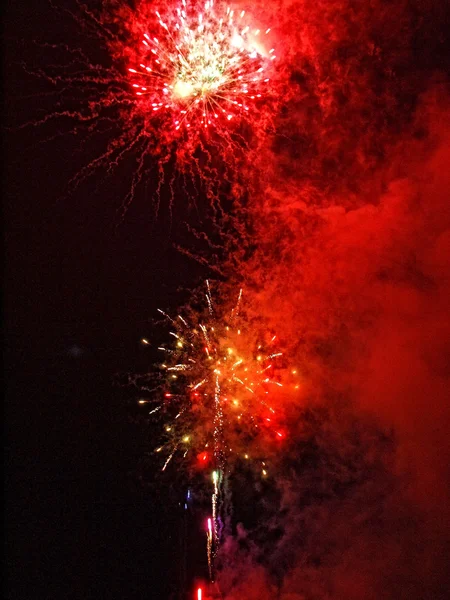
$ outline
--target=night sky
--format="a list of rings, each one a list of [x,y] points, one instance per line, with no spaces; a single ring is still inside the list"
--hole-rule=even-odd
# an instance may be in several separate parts
[[[270,133],[246,134],[257,154],[239,157],[239,174],[218,188],[220,211],[202,181],[175,179],[175,197],[165,183],[156,207],[157,161],[125,212],[122,207],[136,166],[129,157],[111,174],[101,167],[75,187],[68,182],[102,151],[113,130],[91,133],[74,118],[33,125],[65,103],[74,112],[88,100],[83,90],[58,97],[45,73],[67,73],[44,42],[82,49],[96,64],[110,64],[101,36],[89,35],[69,13],[77,3],[65,0],[54,3],[8,2],[3,25],[4,145],[4,355],[6,394],[6,599],[192,599],[195,577],[205,578],[204,534],[196,514],[188,520],[178,505],[183,495],[169,484],[155,482],[155,466],[143,468],[143,458],[152,450],[154,429],[140,418],[137,391],[120,385],[124,374],[148,371],[154,356],[139,340],[153,337],[156,308],[175,311],[207,277],[248,289],[250,311],[263,317],[280,336],[303,377],[301,399],[289,403],[290,441],[275,460],[279,475],[264,488],[244,472],[235,473],[233,534],[223,543],[220,582],[223,598],[247,600],[439,600],[448,596],[450,548],[450,407],[450,87],[450,8],[435,0],[354,2],[349,0],[254,2],[248,8],[273,26],[282,63]],[[165,165],[166,182],[176,167]]]
[[[169,222],[163,210],[156,224],[151,199],[147,196],[134,203],[124,221],[119,214],[121,197],[112,192],[118,181],[96,193],[96,180],[69,197],[64,197],[74,161],[84,162],[74,155],[78,143],[68,136],[45,145],[38,130],[7,131],[4,138],[5,174],[4,182],[5,298],[6,443],[7,531],[8,578],[6,598],[167,598],[179,584],[179,516],[165,506],[164,492],[144,492],[138,484],[136,472],[148,444],[149,431],[133,422],[130,398],[136,400],[136,392],[127,393],[114,383],[118,373],[147,369],[149,361],[139,340],[151,332],[150,322],[158,306],[170,307],[170,298],[187,299],[175,288],[200,276],[201,270],[173,249]],[[15,126],[41,107],[48,111],[48,103],[35,92],[42,84],[26,77],[22,65],[35,51],[30,41],[36,35],[41,40],[62,21],[52,21],[53,10],[48,5],[10,3],[5,16],[4,77],[6,124]],[[75,27],[70,18],[66,21],[68,38]],[[45,69],[45,58],[38,62]]]

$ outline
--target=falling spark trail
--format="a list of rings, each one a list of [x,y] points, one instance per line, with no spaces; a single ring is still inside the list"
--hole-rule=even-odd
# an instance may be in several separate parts
[[[212,527],[211,518],[208,518],[207,541],[207,554],[208,566],[210,579],[212,582],[213,578],[213,574],[212,555]]]

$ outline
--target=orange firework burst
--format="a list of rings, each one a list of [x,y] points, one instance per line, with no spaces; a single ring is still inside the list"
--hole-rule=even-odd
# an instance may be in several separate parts
[[[279,348],[277,336],[272,332],[265,331],[261,325],[253,326],[240,313],[242,290],[233,309],[225,314],[221,307],[215,309],[208,282],[205,301],[208,308],[200,318],[178,316],[173,318],[160,311],[171,324],[170,338],[172,342],[158,348],[165,355],[161,367],[164,375],[162,389],[153,400],[157,406],[151,410],[163,416],[164,442],[155,451],[164,455],[161,468],[165,471],[172,459],[190,457],[199,468],[212,466],[222,471],[234,460],[254,460],[263,476],[267,475],[265,457],[272,452],[271,445],[281,443],[285,437],[283,426],[283,401],[290,388],[295,386],[291,371],[287,376],[286,360]]]
[[[211,516],[208,520],[207,537],[207,553],[210,579],[214,581],[214,561],[220,545],[224,523],[222,515],[225,498],[224,485],[229,471],[236,461],[251,462],[263,478],[269,476],[267,460],[285,438],[283,407],[287,394],[297,388],[295,378],[296,370],[288,371],[276,334],[241,314],[242,289],[231,311],[220,305],[216,307],[207,280],[204,310],[199,313],[191,310],[184,316],[180,314],[173,318],[161,310],[159,311],[170,324],[170,342],[157,348],[164,356],[161,369],[163,383],[152,388],[153,397],[147,401],[155,404],[149,414],[159,413],[163,429],[163,441],[154,451],[161,456],[161,470],[166,471],[172,461],[187,460],[186,464],[196,469],[210,469],[213,486],[211,492]],[[146,338],[141,343],[150,344]]]

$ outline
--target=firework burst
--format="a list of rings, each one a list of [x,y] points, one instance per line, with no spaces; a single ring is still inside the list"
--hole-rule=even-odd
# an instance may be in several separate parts
[[[238,11],[221,2],[178,1],[157,5],[149,0],[139,0],[133,7],[117,2],[104,2],[100,10],[75,2],[72,12],[53,7],[67,19],[67,12],[75,19],[80,45],[72,47],[63,34],[58,42],[35,42],[41,52],[48,56],[46,69],[27,64],[26,71],[30,75],[47,82],[45,114],[21,124],[19,128],[40,127],[48,143],[62,135],[76,135],[83,148],[81,166],[77,166],[68,186],[72,192],[84,181],[95,175],[97,180],[103,174],[110,178],[120,169],[127,168],[117,186],[123,196],[123,214],[144,184],[149,191],[158,212],[162,196],[171,203],[178,197],[192,198],[196,203],[200,195],[214,201],[225,195],[246,176],[245,165],[253,163],[252,158],[272,127],[274,103],[279,94],[273,87],[275,52],[271,46],[269,28],[252,24],[244,10]]]
[[[205,297],[207,310],[203,317],[193,323],[182,315],[172,318],[160,310],[171,326],[170,337],[173,341],[158,348],[163,356],[161,368],[165,374],[161,402],[153,410],[159,409],[166,420],[164,430],[166,442],[155,450],[165,454],[162,470],[166,469],[172,459],[190,457],[199,467],[210,466],[223,472],[234,459],[249,460],[252,453],[260,468],[266,466],[261,458],[269,451],[267,444],[283,441],[285,435],[282,425],[282,403],[286,365],[275,334],[248,326],[240,313],[242,290],[233,309],[224,317],[221,308],[216,310],[208,283]]]
[[[162,426],[162,442],[154,449],[164,473],[173,463],[182,464],[189,470],[201,471],[206,469],[211,475],[211,516],[207,522],[207,551],[210,579],[214,579],[214,560],[219,549],[223,528],[222,510],[224,506],[227,475],[236,462],[247,462],[253,465],[263,478],[267,477],[269,458],[285,440],[283,405],[289,394],[299,387],[296,381],[296,370],[289,370],[275,333],[266,329],[260,324],[253,323],[241,313],[242,289],[238,294],[231,311],[215,304],[208,280],[204,300],[204,310],[199,313],[189,310],[189,316],[180,314],[174,317],[159,311],[170,326],[169,342],[157,348],[162,355],[160,384],[153,388],[150,414],[157,417]],[[150,344],[146,338],[141,343]]]
[[[266,95],[269,84],[272,62],[275,58],[274,49],[268,47],[269,28],[264,31],[254,27],[246,20],[245,11],[234,11],[230,6],[211,0],[203,3],[182,1],[178,6],[162,11],[155,10],[153,17],[143,18],[143,32],[139,51],[140,59],[137,65],[129,68],[139,107],[145,113],[163,113],[171,130],[190,129],[196,133],[211,126],[221,126],[235,118],[254,118],[258,103]]]

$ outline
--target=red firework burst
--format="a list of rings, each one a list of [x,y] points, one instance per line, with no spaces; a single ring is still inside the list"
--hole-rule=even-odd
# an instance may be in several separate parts
[[[252,460],[265,477],[265,461],[286,438],[284,408],[290,398],[297,395],[299,386],[297,371],[287,369],[287,359],[279,349],[277,336],[261,327],[253,325],[239,312],[242,290],[230,315],[221,305],[215,308],[208,283],[207,298],[208,312],[190,311],[190,316],[172,318],[160,311],[171,324],[170,343],[158,348],[164,356],[161,372],[155,379],[162,382],[152,389],[160,390],[145,402],[155,404],[150,413],[162,419],[164,442],[155,449],[164,457],[161,467],[164,472],[172,460],[183,462],[186,456],[196,457],[193,466],[203,468],[212,464],[222,471],[236,461]],[[153,380],[154,374],[149,373],[149,381]]]
[[[267,93],[273,61],[276,57],[269,43],[269,28],[263,31],[251,25],[244,10],[236,11],[226,4],[210,0],[204,2],[182,0],[177,6],[152,11],[145,0],[137,12],[133,25],[133,33],[139,35],[138,49],[131,51],[129,71],[132,75],[131,84],[135,90],[138,109],[147,115],[162,115],[163,125],[174,133],[179,130],[197,130],[226,123],[237,117],[246,119],[250,115],[254,118],[261,100]]]

